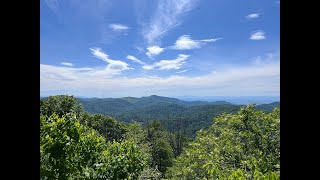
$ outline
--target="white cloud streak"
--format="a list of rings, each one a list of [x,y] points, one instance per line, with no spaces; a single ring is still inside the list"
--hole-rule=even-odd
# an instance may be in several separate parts
[[[153,44],[158,40],[170,30],[175,27],[176,27],[181,24],[182,18],[185,15],[196,6],[198,0],[174,0],[176,1],[168,0],[160,0],[162,1],[158,1],[157,8],[151,19],[150,23],[144,27],[142,33],[144,37],[149,44]]]
[[[120,32],[128,30],[130,28],[128,26],[120,24],[109,24],[109,29],[110,27],[113,31],[117,32]]]
[[[191,69],[186,69],[184,70],[183,70],[176,72],[178,74],[186,72],[190,70]]]
[[[189,56],[190,55],[180,54],[179,54],[177,58],[173,60],[162,60],[151,65],[146,65],[142,67],[143,69],[147,70],[151,70],[157,68],[159,70],[167,70],[176,69],[180,69],[182,65],[186,63],[185,61]]]
[[[253,32],[251,35],[249,39],[252,40],[262,40],[266,39],[265,32],[264,32],[260,30]]]
[[[110,59],[108,55],[103,52],[100,48],[90,48],[91,52],[94,56],[95,57],[104,61],[108,63],[108,64],[105,70],[106,71],[110,72],[112,74],[119,74],[123,71],[132,69],[134,68],[130,68],[128,64],[122,61],[118,60],[114,60]]]
[[[247,15],[246,18],[249,19],[256,19],[260,17],[260,14],[258,13],[254,13]]]
[[[138,63],[142,65],[145,65],[145,63],[135,57],[131,55],[128,55],[126,58],[133,61],[134,62]]]
[[[147,48],[147,50],[146,55],[150,58],[154,57],[154,56],[158,55],[164,51],[164,48],[162,48],[158,46],[151,46]]]
[[[190,39],[192,38],[188,35],[182,35],[176,40],[175,45],[170,47],[171,49],[186,50],[194,49],[199,48],[206,44],[207,43],[211,42],[215,42],[222,39],[223,38],[210,39],[196,40]]]
[[[66,66],[71,66],[69,67],[75,66],[71,63],[67,62],[62,62],[59,64]]]

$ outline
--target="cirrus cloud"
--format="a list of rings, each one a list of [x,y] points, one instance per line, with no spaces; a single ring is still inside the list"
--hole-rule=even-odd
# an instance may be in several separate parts
[[[266,39],[265,32],[264,32],[260,30],[256,31],[252,33],[251,34],[250,38],[248,39],[253,40],[262,40]]]
[[[113,31],[117,32],[121,32],[129,29],[129,27],[125,25],[121,24],[109,24],[109,29],[110,27]]]
[[[186,63],[185,61],[189,56],[190,55],[180,54],[179,54],[177,58],[173,60],[161,60],[158,62],[154,63],[151,65],[146,65],[142,67],[143,69],[147,70],[151,70],[157,68],[159,70],[165,70],[176,69],[180,69],[182,65]]]
[[[66,66],[71,66],[69,67],[74,66],[72,63],[66,62],[62,62],[59,64]]]
[[[182,35],[176,40],[175,45],[170,47],[171,49],[186,50],[194,49],[199,48],[206,44],[207,43],[211,42],[215,42],[222,39],[223,38],[208,39],[198,40],[194,40],[188,35]]]
[[[144,26],[142,32],[143,36],[148,43],[151,44],[158,40],[170,30],[179,25],[180,25],[183,17],[185,15],[190,11],[195,8],[198,2],[198,0],[174,0],[176,1],[168,0],[160,0],[162,1],[158,1],[157,8],[151,19],[150,23]]]
[[[133,61],[134,62],[144,65],[146,64],[137,58],[131,55],[128,55],[126,58]]]
[[[247,15],[246,18],[249,19],[256,19],[260,17],[260,14],[258,13],[254,13]]]

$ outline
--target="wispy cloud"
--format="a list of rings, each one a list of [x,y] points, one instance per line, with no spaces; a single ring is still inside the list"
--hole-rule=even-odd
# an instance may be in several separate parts
[[[171,49],[186,50],[199,48],[206,44],[207,43],[211,42],[215,42],[223,38],[210,39],[196,40],[190,39],[192,38],[188,35],[182,35],[176,40],[175,45],[170,47]]]
[[[254,13],[247,15],[246,18],[249,19],[255,19],[260,17],[260,14],[258,13]]]
[[[74,65],[72,63],[66,62],[61,62],[60,64],[65,66],[69,66],[72,67]]]
[[[145,63],[135,57],[131,55],[128,55],[126,58],[133,61],[134,62],[144,65],[145,65]]]
[[[134,68],[130,68],[128,64],[122,61],[118,60],[114,60],[110,59],[108,55],[103,52],[102,49],[98,48],[90,48],[91,52],[94,56],[95,57],[104,61],[108,63],[108,64],[105,70],[111,72],[111,74],[118,74],[122,72],[123,71],[132,69]]]
[[[165,49],[158,46],[151,46],[147,48],[148,52],[146,52],[146,55],[150,58],[151,58],[163,52],[164,50]]]
[[[168,0],[160,0],[162,1],[158,1],[157,8],[151,19],[150,23],[144,27],[142,32],[144,37],[149,44],[153,44],[154,43],[158,40],[171,29],[181,24],[182,18],[185,15],[196,6],[198,0],[174,0],[176,1]]]
[[[143,69],[147,70],[151,70],[157,68],[159,70],[165,70],[176,69],[180,69],[182,65],[186,63],[185,61],[189,56],[190,55],[180,54],[179,54],[177,58],[173,60],[162,60],[151,65],[146,65],[142,67]]]
[[[109,24],[109,29],[110,27],[113,31],[118,32],[122,32],[127,30],[130,29],[128,26],[121,24]]]
[[[252,40],[262,40],[266,39],[265,32],[264,32],[260,30],[253,32],[251,35],[249,39]]]
[[[54,12],[57,13],[59,10],[59,4],[57,0],[45,0],[46,5]]]
[[[178,74],[186,72],[190,70],[191,69],[186,69],[181,71],[175,72]]]
[[[108,44],[108,45],[113,43],[120,37],[124,35],[128,35],[128,33],[130,29],[129,27],[121,24],[107,24],[101,23],[100,30],[99,28],[100,34],[100,43],[104,44]]]
[[[197,41],[204,42],[215,42],[224,38],[216,38],[214,39],[209,39],[199,40]]]

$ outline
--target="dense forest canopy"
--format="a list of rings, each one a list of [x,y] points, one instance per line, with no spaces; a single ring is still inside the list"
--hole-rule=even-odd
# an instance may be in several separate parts
[[[173,132],[180,128],[184,128],[187,136],[190,137],[195,137],[197,131],[208,128],[212,123],[212,119],[223,113],[237,113],[243,105],[237,105],[229,103],[225,101],[217,101],[213,102],[203,101],[183,101],[175,98],[171,98],[153,95],[153,96],[138,98],[131,97],[119,98],[107,98],[103,99],[95,98],[77,98],[78,102],[83,105],[85,111],[92,113],[99,113],[111,116],[121,121],[127,122],[131,122],[135,121],[145,123],[152,120],[160,120],[168,131]],[[257,109],[271,112],[276,107],[280,107],[280,103],[278,102],[267,104],[261,104],[256,106]]]
[[[182,105],[171,99],[172,102],[163,102],[166,99],[160,98],[162,102],[155,103],[151,100],[145,100],[151,105],[138,109],[132,110],[131,113],[136,115],[135,121],[116,121],[120,115],[114,117],[104,114],[86,112],[80,100],[72,96],[60,95],[40,99],[40,173],[41,179],[280,179],[280,112],[279,103],[255,106],[256,105],[240,106],[226,103],[218,104]],[[126,98],[126,102],[142,104],[140,99]],[[196,129],[196,136],[189,136]],[[149,118],[138,121],[144,115]],[[211,123],[206,119],[211,117]],[[113,104],[106,104],[107,108]]]

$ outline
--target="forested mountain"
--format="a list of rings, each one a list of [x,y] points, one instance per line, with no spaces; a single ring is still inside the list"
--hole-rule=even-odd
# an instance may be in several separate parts
[[[203,105],[187,107],[171,103],[162,103],[145,108],[151,114],[160,115],[166,111],[170,114],[181,113],[168,121],[150,120],[143,124],[137,122],[129,123],[119,121],[115,118],[101,114],[92,114],[85,112],[81,104],[77,104],[77,99],[72,96],[66,96],[62,95],[45,98],[40,98],[40,179],[61,179],[65,180],[88,179],[137,179],[141,180],[150,179],[156,180],[165,179],[265,179],[280,179],[280,109],[276,108],[270,112],[260,111],[253,105],[244,106],[228,105]],[[198,131],[195,138],[187,138],[184,125],[191,123],[190,127],[201,124],[200,118],[209,118],[209,114],[215,115],[207,129]],[[267,109],[278,104],[274,103],[268,106],[260,106]],[[166,127],[172,127],[171,133]],[[187,121],[188,116],[193,121]]]
[[[268,112],[270,112],[274,110],[274,108],[280,107],[280,102],[275,102],[268,104],[264,104],[258,105],[257,104],[256,109],[262,110]]]
[[[130,111],[140,109],[151,106],[157,105],[161,103],[175,104],[188,107],[189,106],[199,105],[212,104],[230,104],[230,103],[223,101],[212,102],[202,101],[184,101],[174,98],[165,97],[154,95],[151,96],[138,98],[134,97],[112,98],[102,98],[104,99],[96,98],[78,98],[79,103],[81,103],[84,107],[87,112],[92,113],[99,113],[113,115],[117,115]]]
[[[213,122],[213,118],[222,113],[234,113],[240,110],[244,105],[237,105],[229,103],[225,101],[210,102],[204,101],[183,101],[175,98],[171,98],[153,95],[153,96],[138,98],[131,97],[117,98],[107,98],[103,99],[93,98],[92,99],[88,98],[84,99],[82,98],[78,98],[78,102],[83,105],[85,110],[90,113],[99,113],[111,116],[119,120],[126,122],[140,122],[145,123],[152,120],[160,120],[167,130],[174,132],[178,129],[182,129],[190,137],[194,137],[196,132],[201,129],[209,127]],[[279,102],[274,103],[268,104],[257,105],[257,109],[271,112],[276,107],[281,107]]]

